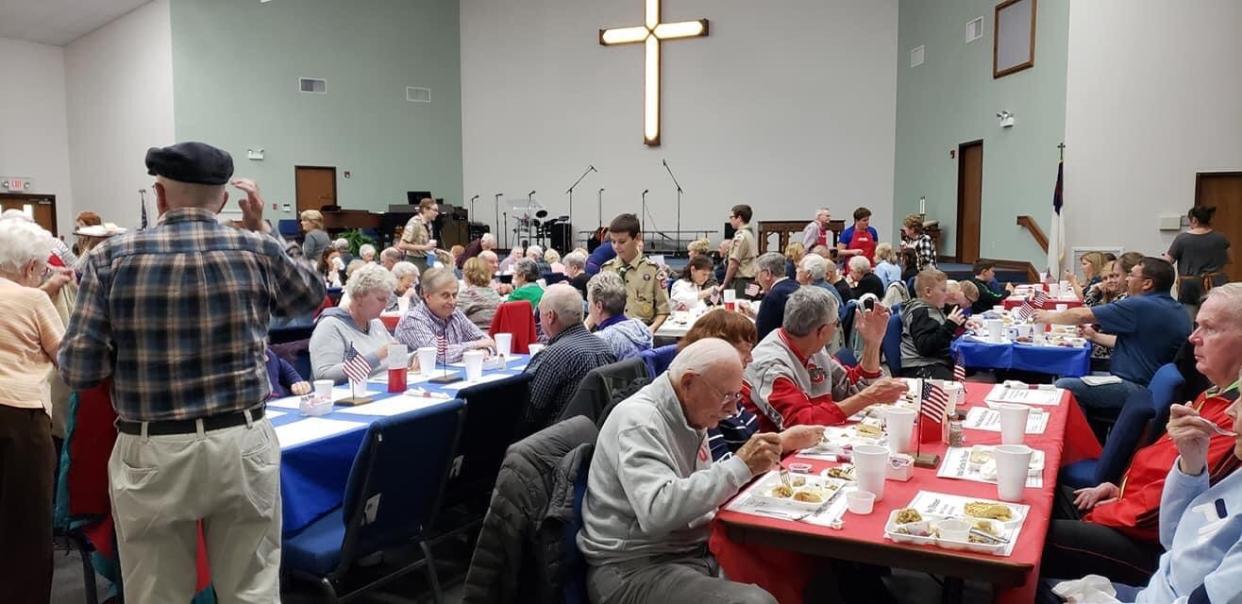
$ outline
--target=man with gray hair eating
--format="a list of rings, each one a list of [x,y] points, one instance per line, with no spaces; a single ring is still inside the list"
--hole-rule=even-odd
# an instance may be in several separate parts
[[[719,566],[707,547],[711,521],[717,509],[754,477],[770,470],[780,460],[780,436],[772,433],[754,435],[732,458],[714,464],[708,448],[707,430],[735,414],[742,387],[742,363],[735,348],[721,339],[709,338],[690,344],[675,357],[668,371],[615,407],[603,424],[592,460],[583,505],[583,527],[576,540],[588,562],[587,587],[590,600],[596,604],[691,601],[768,604],[777,600],[757,586],[733,582],[719,577]]]

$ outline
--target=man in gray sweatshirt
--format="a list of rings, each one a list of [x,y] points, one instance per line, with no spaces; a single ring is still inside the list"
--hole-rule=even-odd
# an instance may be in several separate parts
[[[781,446],[778,434],[756,434],[730,459],[714,464],[708,448],[707,430],[735,413],[742,385],[742,365],[735,349],[721,339],[702,339],[679,353],[666,373],[612,410],[600,432],[590,469],[587,492],[583,504],[583,526],[577,541],[590,566],[586,583],[592,603],[686,602],[695,600],[725,603],[775,603],[771,595],[756,586],[731,582],[717,577],[720,569],[708,551],[709,524],[717,509],[754,476],[767,471],[779,461]]]

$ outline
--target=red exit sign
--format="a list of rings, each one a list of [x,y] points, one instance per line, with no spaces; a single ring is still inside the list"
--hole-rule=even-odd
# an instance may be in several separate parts
[[[0,187],[10,191],[24,191],[30,189],[30,180],[26,178],[7,177],[7,178],[0,179]]]

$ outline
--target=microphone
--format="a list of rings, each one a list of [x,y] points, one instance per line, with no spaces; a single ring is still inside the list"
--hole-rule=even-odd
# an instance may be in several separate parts
[[[649,189],[644,189],[644,191],[642,193],[643,197],[644,196],[649,193]]]
[[[479,198],[481,196],[476,194],[476,195],[472,197],[470,201],[473,202]]]
[[[599,192],[601,192],[605,191],[605,188],[601,187],[599,190]]]
[[[592,171],[598,172],[598,171],[593,165],[589,165],[589,169]]]
[[[528,196],[532,196],[534,195],[536,191],[535,190],[531,190],[533,191],[529,192]]]
[[[666,159],[662,159],[662,162],[663,166],[667,168],[667,161]]]

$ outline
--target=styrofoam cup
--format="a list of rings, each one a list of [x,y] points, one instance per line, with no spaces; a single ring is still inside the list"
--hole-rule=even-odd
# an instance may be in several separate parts
[[[437,361],[437,347],[419,347],[416,352],[419,363],[420,374],[425,376],[432,375],[435,369]]]
[[[1067,310],[1068,309],[1068,305],[1063,303],[1059,303],[1055,305],[1055,310],[1058,312],[1063,312]]]
[[[867,515],[872,513],[876,497],[872,492],[860,490],[846,492],[847,508],[850,513],[861,515]]]
[[[482,376],[482,368],[485,355],[484,351],[480,350],[471,350],[463,353],[463,360],[465,365],[466,379],[472,381],[479,380]]]
[[[334,383],[332,380],[313,380],[314,397],[319,400],[330,400]]]
[[[887,447],[876,445],[858,445],[853,448],[853,462],[859,490],[873,493],[876,501],[882,501],[883,499],[886,476],[886,469],[890,453]]]
[[[494,339],[498,355],[507,359],[511,355],[512,337],[512,333],[496,333]]]
[[[1017,445],[1024,443],[1027,423],[1031,407],[1015,404],[993,404],[1000,416],[1002,444],[1009,445]]]
[[[888,409],[885,415],[888,448],[891,453],[906,453],[910,451],[910,445],[916,413],[914,409],[899,407],[893,407]]]
[[[406,314],[409,309],[410,302],[410,298],[405,296],[398,296],[397,298],[398,312],[402,315]]]
[[[988,335],[988,339],[993,342],[1001,342],[1003,338],[1004,328],[1004,323],[1002,319],[989,319],[985,321],[985,325]]]
[[[388,348],[387,365],[387,369],[402,369],[409,366],[409,356],[408,347],[404,344],[390,344]]]
[[[531,344],[528,346],[529,354],[532,358],[546,347],[542,344]]]
[[[993,448],[993,454],[997,467],[997,486],[998,498],[1004,501],[1017,502],[1022,500],[1028,474],[1031,457],[1033,452],[1031,448],[1025,445],[1001,445]]]

